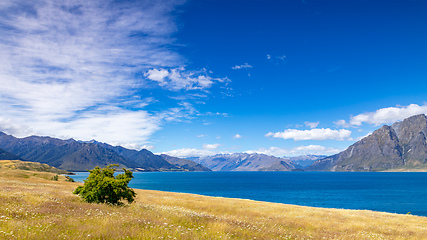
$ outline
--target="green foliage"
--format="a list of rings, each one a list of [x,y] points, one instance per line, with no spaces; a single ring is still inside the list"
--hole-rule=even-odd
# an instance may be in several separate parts
[[[58,181],[58,175],[55,175],[55,176],[51,178],[51,180]]]
[[[70,182],[74,182],[76,181],[72,178],[68,176],[65,176],[66,180],[65,181]]]
[[[107,203],[117,205],[123,205],[122,201],[123,199],[128,201],[128,203],[132,203],[136,194],[133,189],[129,188],[128,184],[133,177],[132,172],[123,168],[124,173],[118,174],[115,178],[114,173],[118,164],[112,164],[102,168],[96,167],[92,170],[89,170],[90,174],[86,180],[84,180],[84,185],[77,187],[73,193],[81,196],[86,202],[93,203]]]

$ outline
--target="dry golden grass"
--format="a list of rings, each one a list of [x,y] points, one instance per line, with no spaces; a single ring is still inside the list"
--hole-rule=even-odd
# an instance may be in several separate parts
[[[72,192],[79,184],[66,182],[62,175],[58,181],[49,180],[54,174],[16,170],[0,170],[0,239],[427,239],[427,218],[423,217],[366,211],[343,210],[314,208],[236,199],[218,198],[195,195],[154,191],[136,190],[138,195],[134,203],[123,207],[84,203]]]
[[[53,167],[46,164],[41,164],[43,163],[25,161],[17,160],[0,160],[0,169],[6,170],[7,169],[16,170],[14,169],[24,170],[44,172],[50,172],[60,174],[70,174],[70,172]]]
[[[427,168],[423,167],[418,167],[420,168],[399,168],[391,169],[383,171],[384,172],[427,172]]]

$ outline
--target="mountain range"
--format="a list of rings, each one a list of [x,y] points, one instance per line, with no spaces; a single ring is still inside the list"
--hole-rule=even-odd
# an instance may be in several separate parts
[[[288,159],[281,158],[262,154],[252,153],[254,154],[242,153],[235,153],[233,154],[219,154],[212,156],[203,157],[191,158],[190,159],[215,171],[291,171],[299,167],[294,163]]]
[[[112,163],[137,171],[271,171],[294,171],[304,169],[304,171],[380,171],[397,169],[406,170],[427,169],[427,117],[423,113],[405,119],[390,126],[385,125],[366,137],[350,146],[344,151],[331,156],[309,155],[294,157],[278,157],[255,153],[251,154],[247,153],[219,154],[212,156],[183,159],[165,155],[156,155],[145,149],[139,151],[111,145],[93,140],[85,142],[72,139],[64,140],[48,137],[32,136],[23,138],[19,138],[0,132],[0,159],[13,160],[25,160],[35,162],[44,163],[57,168],[70,171],[85,171],[96,166],[102,167]]]
[[[325,155],[300,155],[302,156],[286,157],[282,157],[289,160],[299,167],[300,168],[305,168],[309,166],[315,162],[316,161],[323,158],[328,157]]]
[[[421,169],[427,169],[427,118],[425,114],[416,115],[395,123],[391,126],[385,125],[368,136],[350,146],[344,151],[335,155],[315,161],[312,165],[305,169],[309,171],[380,171],[392,169],[404,169],[408,170]]]
[[[111,164],[118,164],[122,167],[133,169],[137,171],[205,171],[209,170],[195,163],[175,161],[171,163],[166,160],[162,156],[156,155],[145,149],[139,151],[128,149],[118,146],[113,146],[95,141],[83,142],[72,139],[64,140],[48,137],[32,136],[24,138],[19,138],[0,132],[0,148],[4,149],[6,158],[21,159],[34,162],[44,163],[57,168],[72,171],[85,171],[98,166],[102,167]]]

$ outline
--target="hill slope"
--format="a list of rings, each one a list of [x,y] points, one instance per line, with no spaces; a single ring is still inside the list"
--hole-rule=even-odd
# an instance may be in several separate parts
[[[50,165],[35,162],[31,162],[16,160],[0,160],[0,169],[5,170],[16,170],[14,169],[21,170],[33,171],[42,172],[47,172],[59,174],[71,174],[70,172],[53,167],[49,166]]]
[[[172,164],[180,168],[182,168],[186,169],[190,171],[213,171],[208,168],[200,164],[199,164],[187,159],[183,159],[175,157],[169,156],[170,155],[161,154],[160,156],[167,161]]]
[[[401,122],[394,123],[392,126],[385,125],[370,135],[352,145],[344,151],[338,154],[317,161],[307,168],[307,170],[320,171],[325,171],[329,170],[336,171],[379,171],[398,168],[404,168],[408,169],[415,168],[427,168],[427,143],[426,139],[427,133],[427,118],[423,113],[406,119]]]

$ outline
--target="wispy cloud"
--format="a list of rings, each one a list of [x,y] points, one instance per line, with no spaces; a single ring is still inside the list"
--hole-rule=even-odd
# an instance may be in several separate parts
[[[235,134],[233,137],[233,139],[239,139],[243,137],[239,134]]]
[[[292,156],[309,155],[307,154],[316,155],[332,155],[338,153],[343,150],[331,147],[326,147],[318,145],[309,145],[307,146],[300,146],[292,148],[283,148],[275,147],[265,148],[261,148],[257,150],[251,150],[244,152],[250,154],[255,153],[262,154],[279,157],[288,156]],[[228,154],[230,152],[212,151],[216,149],[210,149],[206,148],[202,149],[192,148],[184,148],[160,153],[157,154],[166,154],[172,156],[183,158],[190,157],[201,157],[212,156],[218,154]]]
[[[264,136],[268,137],[287,139],[294,139],[295,141],[306,140],[343,140],[348,139],[351,135],[351,131],[344,129],[337,130],[333,130],[328,128],[322,128],[320,129],[301,130],[293,129],[288,129],[282,132],[275,132],[277,133],[269,132]]]
[[[173,50],[174,39],[173,35],[177,30],[173,13],[183,1],[142,1],[134,2],[66,0],[62,1],[46,0],[35,1],[17,0],[4,0],[0,5],[0,55],[0,110],[2,114],[0,121],[0,130],[19,136],[25,136],[31,134],[50,135],[58,137],[71,137],[83,140],[95,138],[100,141],[125,145],[143,145],[155,131],[159,130],[163,122],[178,120],[196,112],[190,104],[186,103],[155,113],[146,112],[143,108],[157,100],[152,97],[134,95],[154,80],[159,82],[166,78],[170,80],[169,89],[206,89],[216,82],[224,80],[210,77],[203,71],[188,71],[180,67],[186,61]],[[137,76],[152,71],[148,79]]]
[[[333,123],[339,127],[349,127],[352,125],[346,122],[346,121],[341,119],[341,120],[334,121]]]
[[[305,125],[311,128],[316,128],[319,124],[321,122],[311,122],[308,121],[304,122]]]
[[[216,82],[225,82],[229,80],[226,78],[214,78],[209,76],[205,69],[198,71],[186,71],[184,67],[167,70],[168,69],[151,69],[144,73],[144,76],[153,81],[157,82],[159,86],[160,86],[166,89],[175,91],[182,90],[200,90],[209,88]]]
[[[192,157],[201,157],[214,155],[218,153],[216,153],[208,149],[204,149],[188,148],[181,148],[183,149],[178,149],[165,152],[157,153],[158,154],[166,154],[172,156],[181,158]]]
[[[309,155],[307,154],[316,155],[330,155],[338,153],[342,151],[342,150],[334,148],[328,148],[323,146],[317,145],[310,145],[306,146],[300,146],[288,149],[286,148],[273,147],[267,148],[261,148],[257,150],[244,151],[249,154],[254,153],[269,155],[272,155],[278,157],[288,156],[292,156]]]
[[[284,61],[286,57],[285,55],[281,56],[277,56],[277,58]]]
[[[221,146],[221,144],[203,144],[203,148],[206,149],[210,150],[214,150]]]
[[[363,123],[374,124],[372,125],[378,126],[382,124],[388,124],[403,120],[411,116],[419,114],[427,114],[427,104],[421,105],[422,106],[415,104],[411,104],[407,106],[402,106],[383,108],[379,109],[374,112],[369,112],[350,117],[350,124],[352,125],[359,126]]]
[[[235,70],[240,69],[248,68],[252,68],[252,66],[247,63],[246,63],[242,65],[237,65],[231,68]]]
[[[281,62],[285,62],[286,60],[286,55],[280,55],[273,57],[272,55],[268,54],[266,56],[268,61],[269,59],[272,62],[276,62],[276,64]]]

